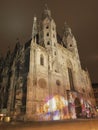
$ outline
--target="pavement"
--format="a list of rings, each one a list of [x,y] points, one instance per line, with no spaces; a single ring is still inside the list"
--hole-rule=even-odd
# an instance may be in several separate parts
[[[19,121],[13,121],[9,123],[0,122],[0,130],[98,130],[98,118],[94,118],[96,119],[81,119],[71,120],[55,121],[44,121],[40,122],[36,121],[23,122]]]

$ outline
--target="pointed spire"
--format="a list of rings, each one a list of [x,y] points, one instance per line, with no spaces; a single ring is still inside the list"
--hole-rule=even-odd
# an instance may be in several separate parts
[[[16,38],[16,45],[20,46],[20,43],[19,38]]]
[[[45,4],[44,12],[43,13],[43,17],[42,15],[43,19],[47,17],[51,19],[51,12],[48,8],[47,4]]]
[[[33,22],[32,35],[32,39],[36,36],[38,32],[37,25],[37,18],[38,17],[34,16]]]
[[[69,27],[66,21],[65,21],[64,25],[64,29],[66,29],[66,31]]]
[[[45,5],[45,9],[48,10],[48,7],[46,3]]]
[[[65,36],[68,36],[69,34],[72,35],[71,30],[71,29],[65,21],[64,26],[64,32]]]
[[[11,55],[10,46],[8,46],[7,51],[6,58],[6,62],[8,60]]]
[[[20,46],[20,43],[19,38],[16,38],[16,43],[15,50],[18,50]]]

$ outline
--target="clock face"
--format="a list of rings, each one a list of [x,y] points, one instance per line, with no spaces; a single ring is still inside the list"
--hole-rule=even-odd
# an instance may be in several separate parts
[[[45,79],[43,78],[42,78],[38,80],[39,87],[42,88],[46,88],[47,87],[47,83]]]

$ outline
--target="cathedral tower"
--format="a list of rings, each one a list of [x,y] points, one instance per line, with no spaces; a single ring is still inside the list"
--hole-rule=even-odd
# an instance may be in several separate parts
[[[74,35],[72,33],[71,29],[65,21],[64,27],[63,36],[62,42],[63,41],[69,51],[70,51],[75,55],[77,62],[78,60],[79,67],[81,67],[81,65],[78,52],[77,45]]]
[[[12,54],[4,60],[5,66],[3,64],[0,60],[0,77],[3,77],[0,81],[0,93],[7,88],[8,101],[5,102],[5,108],[7,105],[7,110],[8,114],[14,118],[16,115],[16,119],[23,118],[26,120],[55,120],[70,119],[74,119],[83,116],[88,106],[93,112],[95,103],[94,102],[94,98],[90,80],[89,75],[87,71],[83,70],[81,66],[78,52],[77,43],[72,32],[70,27],[65,23],[64,27],[63,38],[57,33],[56,28],[56,24],[54,20],[51,15],[51,12],[46,5],[41,20],[37,20],[37,17],[34,17],[33,21],[32,34],[31,39],[22,46],[18,42]],[[1,107],[3,102],[4,97],[1,93],[0,100],[2,100]]]

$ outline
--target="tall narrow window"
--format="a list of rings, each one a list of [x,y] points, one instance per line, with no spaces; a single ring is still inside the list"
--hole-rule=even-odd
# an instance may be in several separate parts
[[[44,65],[44,58],[42,54],[40,56],[40,65]]]
[[[70,89],[72,90],[76,90],[74,88],[73,77],[71,68],[68,68],[69,79],[70,83]]]
[[[57,90],[58,95],[60,92],[60,88],[61,82],[58,80],[56,80]]]

